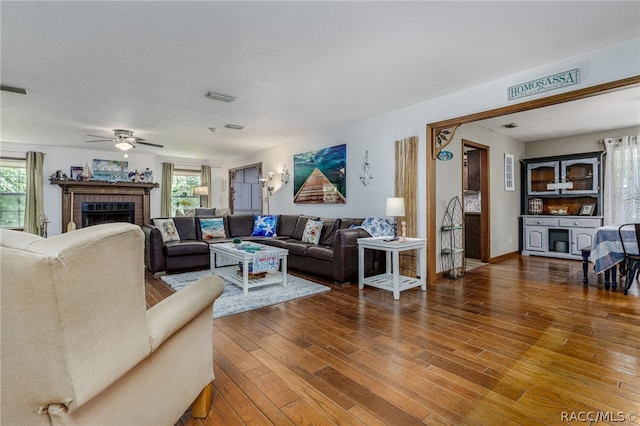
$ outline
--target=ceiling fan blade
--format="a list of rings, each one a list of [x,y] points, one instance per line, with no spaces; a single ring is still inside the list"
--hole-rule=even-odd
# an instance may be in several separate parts
[[[87,136],[91,137],[102,138],[108,138],[108,137],[96,135],[87,134]],[[113,139],[108,139],[111,140]]]
[[[158,144],[157,144],[146,142],[137,141],[137,143],[144,145],[152,146],[155,147],[162,148],[165,146]]]
[[[88,143],[95,142],[111,142],[114,140],[110,139],[107,139],[103,140],[97,140],[85,141],[86,142],[90,142]]]

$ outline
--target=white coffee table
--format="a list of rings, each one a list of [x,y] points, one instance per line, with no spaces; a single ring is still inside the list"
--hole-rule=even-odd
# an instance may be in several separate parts
[[[246,297],[249,289],[266,285],[273,284],[282,283],[285,288],[287,285],[287,264],[288,250],[280,248],[272,247],[256,243],[242,243],[258,249],[257,251],[248,251],[236,248],[235,244],[229,243],[221,243],[217,244],[210,244],[210,264],[211,272],[222,277],[230,282],[239,286],[243,289],[243,293]],[[256,256],[264,255],[265,253],[274,254],[280,264],[280,271],[268,271],[264,278],[250,278],[248,271],[248,265],[256,259]],[[237,274],[236,270],[232,268],[220,269],[216,268],[216,257],[217,255],[232,259],[244,264],[242,278]]]
[[[363,289],[365,284],[371,286],[386,290],[392,291],[394,299],[398,300],[400,296],[400,292],[412,288],[420,286],[423,291],[426,291],[426,274],[425,267],[426,261],[425,254],[426,240],[417,238],[408,238],[404,241],[397,240],[393,241],[388,241],[390,237],[357,238],[358,250],[358,288]],[[364,253],[365,249],[381,250],[386,252],[386,273],[368,277],[364,277]],[[416,278],[400,275],[399,260],[399,252],[413,249],[418,249],[417,264],[417,274],[420,278]]]

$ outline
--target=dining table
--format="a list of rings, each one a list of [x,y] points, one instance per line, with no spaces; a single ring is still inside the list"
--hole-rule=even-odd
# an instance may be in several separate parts
[[[594,270],[596,274],[605,273],[605,289],[613,288],[617,287],[616,277],[617,271],[617,265],[621,263],[625,257],[623,246],[620,236],[619,229],[622,224],[611,224],[597,228],[594,235],[589,259],[594,265]],[[624,241],[625,247],[630,254],[638,254],[639,250],[634,225],[628,225],[621,229],[622,238]],[[628,280],[625,289],[625,293],[627,292],[632,280]],[[611,275],[611,281],[608,279]]]

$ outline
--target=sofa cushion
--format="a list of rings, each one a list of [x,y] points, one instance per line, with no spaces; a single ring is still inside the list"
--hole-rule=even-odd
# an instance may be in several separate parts
[[[291,235],[291,237],[297,240],[302,240],[302,238],[304,231],[306,227],[307,220],[311,219],[312,220],[317,220],[320,218],[306,215],[300,215],[298,218],[295,229]]]
[[[180,237],[173,218],[169,218],[165,219],[154,219],[154,224],[159,230],[163,240],[165,243],[173,241],[179,241]]]
[[[216,209],[214,208],[195,208],[195,216],[214,216],[215,214]]]
[[[300,215],[288,215],[284,214],[279,216],[278,220],[277,235],[280,236],[290,236],[294,233],[299,216]]]
[[[271,239],[266,239],[264,242],[265,245],[281,248],[285,249],[287,248],[286,246],[288,239],[277,239],[269,238]]]
[[[306,226],[302,238],[302,242],[306,243],[310,243],[316,245],[319,243],[322,230],[323,226],[323,222],[318,220],[319,221],[313,220],[307,220]]]
[[[354,226],[360,226],[362,223],[364,219],[362,218],[341,218],[341,223],[340,221],[339,229],[346,229],[350,228]]]
[[[254,222],[254,215],[250,214],[241,214],[235,215],[226,215],[227,220],[228,230],[227,236],[232,237],[236,237],[251,236],[253,230]]]
[[[181,240],[196,240],[199,238],[196,234],[196,226],[195,217],[174,217],[173,219]]]
[[[198,218],[199,223],[202,237],[205,240],[209,240],[218,237],[226,237],[224,225],[224,222],[222,218]]]
[[[319,244],[322,245],[327,245],[331,246],[334,244],[335,234],[336,230],[340,228],[339,227],[341,220],[333,218],[323,218],[319,219],[323,222],[323,226]]]
[[[262,216],[257,214],[254,218],[253,232],[252,230],[251,236],[259,236],[270,237],[276,235],[276,231],[278,219],[278,216],[274,215],[268,215]]]
[[[284,248],[285,248],[289,251],[289,255],[306,256],[306,252],[310,245],[309,243],[303,243],[299,241],[295,240],[288,240]]]
[[[166,243],[164,247],[165,252],[167,256],[178,256],[198,254],[205,254],[209,253],[209,244],[205,242],[194,240],[184,240],[182,241],[174,241]]]
[[[333,247],[327,246],[309,246],[306,252],[306,255],[311,258],[330,262],[332,261],[334,252]]]

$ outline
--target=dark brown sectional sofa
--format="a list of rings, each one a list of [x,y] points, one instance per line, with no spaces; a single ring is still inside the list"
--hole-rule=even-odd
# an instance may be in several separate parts
[[[361,228],[351,228],[361,224],[364,219],[352,218],[322,218],[305,215],[279,215],[275,236],[271,237],[251,236],[254,226],[254,216],[248,214],[222,215],[226,236],[204,240],[201,233],[200,220],[213,217],[176,217],[172,218],[181,240],[164,243],[159,229],[152,224],[143,225],[145,237],[145,263],[148,270],[155,274],[185,272],[210,268],[209,244],[232,241],[234,237],[289,250],[288,269],[343,284],[357,281],[358,268],[357,239],[371,236]],[[381,273],[385,266],[384,252],[366,250],[365,256],[365,275]],[[303,243],[301,239],[308,219],[323,221],[319,244]]]

